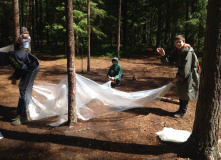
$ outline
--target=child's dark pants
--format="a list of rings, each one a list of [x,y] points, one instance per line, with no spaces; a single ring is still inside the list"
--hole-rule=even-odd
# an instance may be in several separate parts
[[[20,93],[19,100],[17,108],[17,114],[21,116],[22,117],[27,117],[27,115],[26,110],[27,110],[31,99],[33,84],[39,70],[39,66],[36,67],[36,68],[25,72],[21,78],[19,85],[19,89]]]

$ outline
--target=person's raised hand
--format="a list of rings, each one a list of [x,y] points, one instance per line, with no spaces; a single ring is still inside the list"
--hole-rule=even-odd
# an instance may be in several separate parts
[[[156,51],[162,55],[160,56],[164,56],[165,54],[165,52],[163,48],[157,48]]]

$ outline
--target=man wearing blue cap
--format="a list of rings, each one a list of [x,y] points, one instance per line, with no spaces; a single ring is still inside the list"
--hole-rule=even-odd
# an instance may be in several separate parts
[[[8,52],[0,52],[0,66],[7,66],[11,65],[15,70],[15,71],[12,76],[9,77],[10,80],[12,80],[12,84],[16,84],[16,81],[20,79],[19,88],[20,93],[19,100],[17,108],[17,112],[18,116],[14,119],[13,120],[12,125],[20,125],[28,121],[28,118],[26,110],[27,110],[31,99],[33,84],[39,70],[39,64],[36,58],[32,56],[28,53],[23,51],[17,50]]]

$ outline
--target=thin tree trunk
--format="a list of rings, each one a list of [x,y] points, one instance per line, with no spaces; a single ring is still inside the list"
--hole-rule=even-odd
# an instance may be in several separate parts
[[[169,0],[165,3],[167,3],[166,7],[167,6],[166,20],[165,35],[164,44],[165,42],[166,46],[170,46],[169,45],[171,41],[171,11],[170,13],[171,9],[171,4],[170,0]]]
[[[149,46],[152,46],[153,44],[152,31],[153,20],[153,16],[151,12],[150,14],[150,23],[149,36]]]
[[[220,116],[221,94],[221,9],[220,11],[221,5],[220,0],[209,0],[208,4],[207,21],[207,25],[205,47],[205,51],[202,70],[201,74],[200,91],[198,101],[197,103],[196,114],[192,134],[188,141],[188,143],[193,147],[192,151],[196,154],[196,159],[203,160],[215,160],[220,158],[219,155],[218,141],[219,129]]]
[[[186,18],[185,31],[185,37],[186,41],[190,43],[189,40],[189,24],[186,22],[188,22],[190,18],[189,19],[190,15],[190,4],[189,0],[186,0],[186,13],[185,20]]]
[[[128,33],[127,29],[128,23],[127,24],[128,19],[127,10],[127,2],[129,1],[126,0],[122,2],[123,4],[122,12],[123,16],[123,47],[126,48],[127,46],[127,31]]]
[[[88,12],[87,17],[87,26],[88,38],[87,36],[88,40],[87,38],[88,42],[88,56],[87,67],[87,71],[90,72],[90,0],[87,0],[87,14]]]
[[[21,4],[21,26],[24,26],[24,0],[20,0]]]
[[[31,43],[31,52],[34,53],[35,45],[35,20],[36,19],[32,18],[32,23],[31,27],[32,35],[31,33],[32,37],[30,38],[32,38]],[[35,17],[35,0],[32,0],[32,17]]]
[[[38,8],[39,5],[38,4],[39,0],[35,0],[35,15],[36,13],[35,18],[36,24],[35,28],[36,32],[37,48],[39,47],[39,17],[38,19],[39,15]]]
[[[40,43],[41,47],[43,44],[42,43],[43,39],[42,35],[43,31],[43,24],[42,19],[43,19],[42,15],[43,17],[42,12],[43,12],[42,7],[42,0],[39,1],[40,5],[39,3],[40,8],[39,6],[40,13],[39,24],[40,28],[39,26],[39,35]]]
[[[13,7],[14,5],[14,43],[16,46],[16,43],[19,37],[20,33],[19,18],[19,5],[18,0],[14,0]]]
[[[143,32],[142,39],[142,43],[145,44],[147,43],[147,28],[146,30],[147,26],[147,24],[146,22],[143,26]]]
[[[49,12],[50,14],[49,9],[49,3],[50,5],[49,0],[46,0],[46,12],[45,10],[46,14],[46,25],[49,25]],[[49,30],[47,27],[46,32],[46,36],[47,44],[49,44]]]
[[[157,38],[156,47],[160,47],[161,45],[161,33],[162,27],[161,29],[162,25],[161,22],[162,24],[162,17],[161,6],[159,3],[158,10],[158,23]]]
[[[121,4],[122,0],[119,0],[119,6],[118,19],[118,30],[117,43],[117,56],[119,59],[120,55],[120,30],[121,16]]]
[[[29,20],[30,13],[29,15],[30,11],[30,0],[28,0],[27,3],[26,17],[25,27],[26,26],[31,26],[30,25]],[[29,27],[28,28],[29,31]]]
[[[66,22],[67,40],[67,50],[68,58],[67,62],[68,78],[68,124],[70,127],[74,124],[72,123],[77,123],[77,119],[76,100],[76,83],[75,64],[75,46],[74,37],[73,18],[73,4],[72,0],[66,0]]]

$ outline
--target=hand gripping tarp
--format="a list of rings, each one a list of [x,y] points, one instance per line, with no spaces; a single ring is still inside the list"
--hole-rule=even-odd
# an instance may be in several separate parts
[[[162,96],[170,90],[173,85],[173,82],[156,89],[140,91],[128,93],[110,87],[111,81],[101,85],[87,78],[80,75],[76,74],[76,99],[77,115],[79,119],[86,120],[96,117],[134,108],[144,107],[158,97]],[[57,84],[53,84],[42,82],[35,82],[33,89],[32,97],[32,101],[29,106],[30,119],[37,120],[48,117],[58,116],[58,121],[49,125],[57,126],[63,123],[68,119],[67,115],[68,111],[68,90],[67,75]],[[4,50],[1,52],[6,52],[10,50]],[[10,49],[10,46],[4,48]]]

